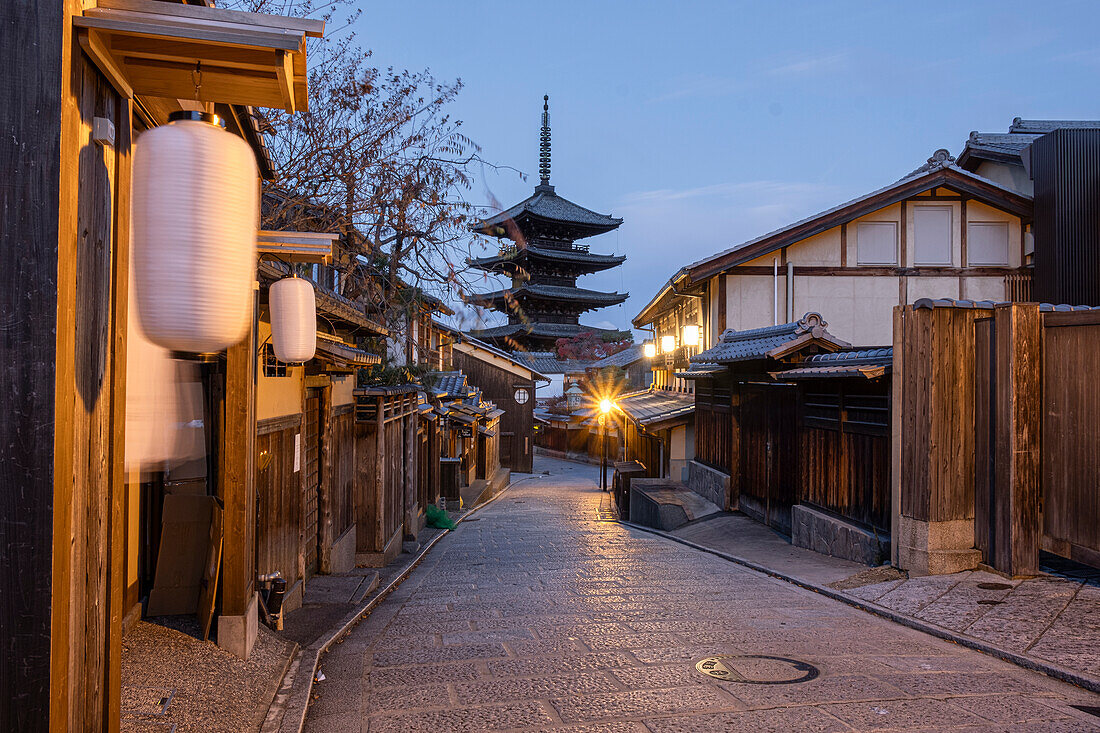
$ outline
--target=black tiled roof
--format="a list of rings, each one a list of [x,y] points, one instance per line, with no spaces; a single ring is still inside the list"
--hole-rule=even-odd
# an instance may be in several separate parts
[[[803,342],[815,341],[834,350],[851,346],[847,342],[839,341],[825,330],[827,325],[818,313],[807,313],[799,321],[767,327],[741,331],[729,330],[723,333],[717,345],[692,357],[691,363],[724,364],[780,357]]]
[[[603,368],[611,366],[615,366],[625,368],[644,358],[643,345],[639,344],[633,344],[625,349],[616,353],[593,362],[589,365],[594,368]]]
[[[553,261],[575,263],[594,266],[603,269],[616,266],[625,261],[626,255],[596,254],[573,249],[559,249],[529,245],[525,247],[519,247],[506,254],[479,258],[471,258],[466,261],[474,267],[485,269],[501,263],[523,260],[527,258],[537,258]]]
[[[600,306],[617,304],[624,301],[629,297],[628,293],[605,292],[567,286],[550,285],[530,283],[526,283],[519,287],[486,293],[466,295],[466,303],[478,305],[484,305],[504,298],[505,294],[509,293],[514,297],[525,296],[544,299],[561,300],[584,303],[589,303]]]
[[[1100,129],[1100,120],[1025,120],[1016,117],[1006,133],[997,133],[972,131],[959,158],[960,165],[967,165],[969,158],[986,159],[1023,164],[1022,156],[1029,145],[1040,136],[1059,129]]]
[[[450,398],[467,398],[473,390],[467,385],[467,377],[462,371],[450,371],[448,372],[434,372],[426,375],[427,379],[431,384],[435,392],[439,393],[439,397]]]
[[[795,368],[790,370],[772,372],[772,377],[780,381],[822,378],[860,377],[870,379],[882,376],[892,369],[893,349],[889,347],[870,349],[843,350],[832,353],[811,355]]]
[[[617,402],[618,407],[633,420],[644,427],[673,420],[685,423],[694,412],[695,408],[694,395],[658,389],[651,389],[646,391],[621,396]]]
[[[592,211],[557,195],[552,186],[539,185],[532,196],[504,211],[474,224],[473,228],[479,230],[503,224],[511,220],[518,220],[527,215],[569,224],[578,224],[586,227],[602,229],[608,231],[617,227],[622,223],[622,219]]]
[[[593,365],[593,362],[581,360],[560,360],[553,351],[516,351],[511,354],[514,359],[528,368],[544,374],[558,374],[582,372],[588,367]]]

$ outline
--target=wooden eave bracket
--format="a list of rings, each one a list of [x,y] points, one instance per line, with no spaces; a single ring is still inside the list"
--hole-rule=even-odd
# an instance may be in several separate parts
[[[99,0],[99,5],[72,19],[82,47],[121,94],[190,99],[196,96],[194,72],[201,62],[201,82],[198,101],[282,108],[291,113],[308,109],[306,38],[323,36],[324,21],[294,18],[148,0]]]

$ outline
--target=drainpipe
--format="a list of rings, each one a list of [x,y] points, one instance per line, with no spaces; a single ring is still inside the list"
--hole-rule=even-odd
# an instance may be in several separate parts
[[[787,308],[787,323],[794,322],[794,301],[793,297],[794,277],[794,266],[792,262],[788,261],[787,265],[786,282]]]
[[[778,298],[778,259],[773,257],[773,325],[779,325]]]

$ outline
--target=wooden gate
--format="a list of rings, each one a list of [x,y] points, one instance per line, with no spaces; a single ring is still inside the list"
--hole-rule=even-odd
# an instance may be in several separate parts
[[[303,421],[301,453],[301,474],[302,538],[301,545],[304,558],[306,578],[316,574],[318,570],[318,551],[320,539],[318,515],[320,483],[320,470],[321,412],[322,401],[320,389],[312,388],[307,391]]]
[[[1040,468],[1041,475],[1042,549],[1100,568],[1100,392],[1096,385],[1096,377],[1100,372],[1100,312],[1044,313],[1043,326],[1042,430]]]
[[[742,482],[740,488],[740,509],[749,515],[757,515],[761,520],[786,532],[790,532],[790,507],[797,502],[797,389],[790,384],[742,384],[740,413]]]

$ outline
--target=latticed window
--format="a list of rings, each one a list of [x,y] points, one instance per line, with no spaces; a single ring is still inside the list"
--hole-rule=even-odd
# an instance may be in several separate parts
[[[288,371],[287,364],[279,361],[276,357],[270,344],[266,344],[263,348],[262,353],[263,365],[262,372],[264,377],[275,378],[288,376]]]

